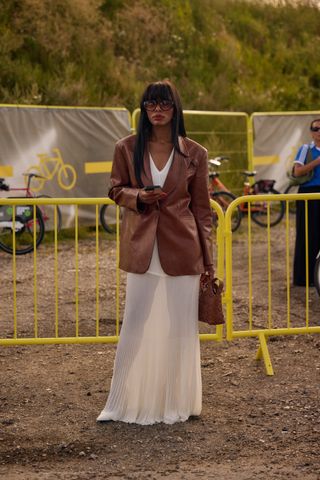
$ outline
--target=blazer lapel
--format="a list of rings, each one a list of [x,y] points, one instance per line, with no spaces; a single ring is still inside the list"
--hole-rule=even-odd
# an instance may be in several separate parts
[[[165,181],[163,189],[166,193],[170,193],[173,189],[174,190],[180,178],[182,178],[183,173],[188,167],[190,163],[191,159],[184,141],[183,137],[179,137],[179,145],[181,153],[175,151],[173,160]]]
[[[183,137],[179,136],[179,139],[178,137],[180,151],[181,151],[183,155],[182,155],[187,161],[188,166],[191,160],[189,156],[189,152],[187,148],[186,143]]]
[[[150,185],[154,184],[153,183],[151,172],[150,161],[149,155],[149,151],[147,148],[144,153],[144,169],[141,174],[141,177],[142,181],[145,186]]]

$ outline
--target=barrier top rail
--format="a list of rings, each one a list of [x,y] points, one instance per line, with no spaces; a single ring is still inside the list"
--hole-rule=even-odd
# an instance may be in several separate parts
[[[275,194],[264,194],[246,195],[240,196],[231,202],[226,212],[226,225],[229,218],[231,222],[232,209],[237,206],[241,203],[254,203],[260,201],[269,201],[276,200],[280,201],[289,202],[296,200],[304,201],[305,200],[320,199],[320,193],[313,193],[303,194],[303,198],[301,198],[301,193],[286,194],[284,193],[279,193]]]
[[[256,116],[281,116],[300,115],[310,115],[319,114],[320,112],[319,110],[315,110],[317,111],[290,111],[282,112],[284,111],[264,112],[256,112],[252,113],[250,117],[252,118]]]
[[[184,115],[209,116],[213,116],[220,117],[224,116],[235,117],[245,117],[248,123],[249,117],[248,113],[244,112],[236,112],[218,111],[214,111],[188,110],[183,110]],[[137,119],[140,114],[140,108],[138,108],[133,111],[132,116],[132,131],[136,131],[137,125]]]
[[[3,205],[66,205],[72,205],[76,204],[80,205],[113,204],[114,202],[110,199],[106,197],[88,198],[41,198],[37,197],[31,198],[27,197],[15,198],[0,198],[0,204]]]
[[[129,110],[128,110],[124,107],[116,107],[82,106],[70,106],[40,105],[18,104],[0,104],[0,108],[21,108],[49,109],[57,109],[61,110],[65,109],[70,110],[97,110],[120,111],[124,111],[128,112],[129,116],[131,116],[131,114]]]

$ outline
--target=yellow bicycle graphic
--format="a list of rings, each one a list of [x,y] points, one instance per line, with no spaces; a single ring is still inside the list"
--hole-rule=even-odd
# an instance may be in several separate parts
[[[36,173],[40,177],[34,177],[34,180],[32,190],[36,192],[40,191],[44,186],[45,182],[53,179],[56,174],[59,187],[65,190],[69,190],[73,188],[76,182],[76,172],[73,166],[64,163],[61,153],[59,148],[52,148],[52,152],[54,152],[56,156],[51,157],[47,154],[38,154],[39,161],[39,165],[33,165],[27,169],[26,173]]]

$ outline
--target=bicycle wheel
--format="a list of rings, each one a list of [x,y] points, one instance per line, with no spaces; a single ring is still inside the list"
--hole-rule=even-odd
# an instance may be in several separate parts
[[[59,185],[62,189],[69,190],[73,188],[76,182],[76,172],[73,166],[69,165],[65,165],[61,166],[58,172],[58,181]]]
[[[116,208],[117,206],[113,204],[106,204],[101,207],[100,212],[100,222],[105,231],[109,233],[115,233],[116,231]],[[120,222],[121,224],[122,216],[122,209],[120,206]]]
[[[319,252],[316,259],[314,270],[314,284],[318,294],[320,297],[320,250]]]
[[[289,193],[293,194],[294,193],[298,193],[298,191],[299,185],[289,185],[284,192],[285,194],[289,194]],[[296,212],[296,202],[295,200],[289,202],[289,211],[291,214],[295,214]]]
[[[62,225],[62,216],[61,211],[58,205],[42,205],[38,208],[40,208],[45,226],[45,232],[54,231],[54,212],[56,206],[57,214],[57,232],[60,232]],[[53,198],[48,195],[39,195],[35,198]]]
[[[236,196],[229,192],[219,191],[217,192],[210,193],[211,199],[216,201],[221,207],[224,212],[225,212],[230,204],[236,197]],[[239,227],[241,222],[242,216],[241,210],[238,205],[237,207],[233,209],[231,220],[231,226],[232,232],[236,231]],[[218,221],[218,217],[214,210],[212,212],[212,218],[213,226],[217,228]]]
[[[43,220],[40,209],[36,206],[36,221],[34,221],[33,214],[33,206],[24,205],[22,206],[4,206],[0,206],[0,248],[9,254],[13,254],[13,211],[15,211],[15,251],[17,255],[27,254],[33,251],[34,234],[34,230],[36,230],[36,247],[40,244],[43,238],[45,229]]]
[[[270,219],[270,227],[277,225],[282,219],[284,215],[285,211],[285,201],[275,200],[270,202],[255,202],[251,203],[251,217],[254,222],[260,226],[264,227],[268,227],[268,205],[269,203]],[[279,192],[274,189],[272,189],[267,193],[272,194],[279,194]]]

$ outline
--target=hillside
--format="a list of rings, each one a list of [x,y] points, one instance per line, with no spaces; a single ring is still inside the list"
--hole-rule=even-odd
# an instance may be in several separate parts
[[[169,76],[175,82],[181,91],[185,108],[194,109],[251,111],[292,110],[309,110],[318,108],[320,96],[320,51],[316,47],[319,43],[320,10],[311,3],[280,2],[276,5],[257,1],[227,0],[57,0],[24,0],[14,1],[0,0],[0,32],[1,36],[0,55],[0,102],[49,105],[126,106],[130,111],[135,108],[146,82]]]

